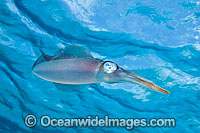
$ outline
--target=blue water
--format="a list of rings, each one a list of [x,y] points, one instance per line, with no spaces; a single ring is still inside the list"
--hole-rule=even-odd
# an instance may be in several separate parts
[[[1,79],[0,84],[0,131],[19,131],[24,132],[31,131],[36,132],[43,131],[48,132],[53,131],[68,132],[84,131],[95,132],[130,132],[124,128],[43,128],[38,124],[33,128],[26,127],[24,123],[24,117],[28,114],[35,114],[38,118],[44,115],[49,115],[54,118],[85,118],[89,115],[97,115],[100,117],[107,115],[114,118],[176,118],[176,128],[167,128],[163,127],[147,128],[138,127],[130,131],[135,132],[159,132],[180,132],[195,133],[200,132],[200,22],[200,4],[199,0],[146,0],[142,1],[138,0],[133,1],[125,0],[121,1],[91,0],[0,0],[0,75]],[[88,49],[94,57],[115,62],[120,66],[128,70],[133,71],[154,82],[166,90],[170,91],[170,95],[162,94],[136,85],[121,83],[110,84],[104,83],[94,84],[75,87],[59,87],[51,82],[42,79],[32,74],[31,68],[35,61],[41,54],[39,48],[51,55],[59,49],[70,44],[78,44]]]

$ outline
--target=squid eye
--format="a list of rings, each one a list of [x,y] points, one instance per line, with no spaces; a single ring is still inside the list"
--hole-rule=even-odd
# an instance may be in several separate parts
[[[105,62],[103,66],[103,68],[104,72],[108,73],[112,73],[113,72],[117,69],[117,65],[115,63],[111,62]]]

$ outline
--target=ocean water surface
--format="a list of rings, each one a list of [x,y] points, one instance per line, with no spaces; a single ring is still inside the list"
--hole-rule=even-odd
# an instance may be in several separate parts
[[[160,133],[165,132],[180,132],[195,133],[200,132],[200,4],[199,0],[158,0],[160,1],[146,0],[142,1],[138,0],[109,1],[103,0],[0,0],[0,75],[1,79],[0,84],[0,131],[39,132],[118,132],[156,132]],[[113,61],[123,68],[135,72],[152,81],[166,90],[171,91],[169,95],[159,93],[133,84],[119,83],[110,84],[106,83],[102,83],[78,86],[68,86],[56,84],[42,79],[32,74],[32,67],[34,63],[41,54],[40,49],[51,56],[59,49],[72,44],[77,44],[82,46],[89,50],[95,58]],[[36,126],[32,128],[27,127],[24,122],[24,119],[27,114],[34,114],[38,119],[43,115],[48,115],[54,118],[87,118],[88,115],[103,117],[107,115],[112,118],[172,118],[176,119],[176,127],[137,127],[127,131],[126,128],[107,128],[103,127],[77,128],[45,128],[40,126],[38,121]]]

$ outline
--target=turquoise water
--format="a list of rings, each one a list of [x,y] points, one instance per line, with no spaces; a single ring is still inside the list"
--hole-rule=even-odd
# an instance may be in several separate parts
[[[19,131],[24,132],[29,131],[38,132],[43,131],[78,132],[103,132],[107,131],[112,132],[179,132],[196,133],[200,131],[200,32],[200,2],[197,0],[188,1],[178,0],[161,0],[157,1],[149,0],[141,1],[137,0],[133,1],[124,0],[126,1],[84,0],[1,0],[0,5],[0,73],[1,78],[0,85],[0,131]],[[125,69],[133,71],[154,82],[166,90],[170,91],[170,95],[162,94],[136,85],[121,83],[117,83],[111,84],[103,83],[79,86],[67,86],[55,84],[44,80],[32,74],[31,68],[35,61],[41,54],[39,48],[51,55],[59,49],[70,44],[77,44],[86,48],[91,51],[93,56],[100,59],[113,61]],[[171,128],[160,127],[148,128],[139,127],[128,131],[124,128],[46,128],[40,126],[38,122],[34,128],[27,128],[24,123],[24,119],[27,114],[33,114],[38,118],[44,115],[48,115],[54,118],[85,118],[89,115],[103,117],[107,115],[114,118],[176,118],[176,128]]]

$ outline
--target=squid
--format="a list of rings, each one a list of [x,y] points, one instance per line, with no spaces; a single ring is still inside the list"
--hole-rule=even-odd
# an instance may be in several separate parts
[[[104,61],[100,59],[94,58],[88,50],[80,46],[76,45],[71,45],[61,49],[54,54],[54,56],[51,56],[47,55],[42,51],[41,50],[42,54],[33,65],[32,70],[33,73],[41,78],[55,83],[76,85],[87,84],[88,84],[104,82],[109,83],[130,83],[137,84],[143,87],[148,88],[152,90],[167,94],[169,94],[169,91],[167,91],[158,86],[152,82],[133,72],[126,70],[125,70],[112,61]]]

